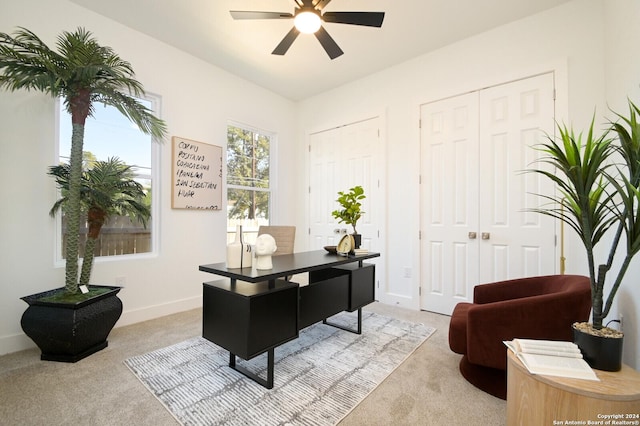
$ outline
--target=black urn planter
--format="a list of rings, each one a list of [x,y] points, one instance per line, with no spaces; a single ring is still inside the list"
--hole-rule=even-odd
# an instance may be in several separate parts
[[[93,288],[104,288],[110,290],[83,302],[72,303],[42,302],[40,298],[59,292],[60,288],[20,298],[30,305],[22,315],[21,324],[24,333],[33,340],[42,352],[41,360],[57,361],[74,363],[108,346],[107,337],[122,313],[123,307],[121,300],[116,296],[122,287],[96,286],[89,286]]]
[[[352,248],[358,249],[360,248],[362,240],[362,236],[361,234],[353,233],[352,235],[354,239],[354,247]]]
[[[574,334],[574,342],[580,349],[586,362],[594,369],[613,372],[621,370],[622,364],[622,359],[623,337],[606,337],[593,335],[579,330],[574,326],[573,330]]]

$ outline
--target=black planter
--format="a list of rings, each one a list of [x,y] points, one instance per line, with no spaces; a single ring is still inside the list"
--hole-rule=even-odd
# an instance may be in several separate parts
[[[354,247],[355,249],[359,249],[361,245],[362,237],[362,236],[363,235],[354,233],[352,235],[354,239]]]
[[[66,303],[44,302],[37,300],[43,297],[60,291],[60,289],[53,290],[28,296],[22,298],[29,306],[22,316],[21,325],[25,334],[33,340],[42,352],[41,356],[42,360],[66,362],[76,362],[108,346],[107,337],[122,313],[123,307],[121,300],[116,296],[122,287],[91,286],[91,288],[106,288],[110,291],[79,303]]]
[[[622,364],[622,359],[623,337],[617,338],[596,336],[579,330],[574,327],[574,342],[580,349],[586,362],[594,369],[605,371],[617,371],[621,370]]]

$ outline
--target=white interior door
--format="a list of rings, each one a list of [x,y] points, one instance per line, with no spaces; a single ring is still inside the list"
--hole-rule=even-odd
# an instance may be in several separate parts
[[[478,93],[475,92],[424,105],[421,109],[421,149],[422,163],[421,178],[422,182],[421,203],[421,309],[437,312],[449,312],[453,300],[470,300],[473,286],[478,280],[478,240],[470,237],[469,232],[478,232]]]
[[[340,207],[336,201],[339,191],[346,191],[351,187],[359,185],[363,187],[366,197],[362,202],[363,217],[357,222],[357,232],[362,235],[362,247],[374,252],[381,252],[383,244],[380,235],[384,209],[384,195],[379,183],[382,178],[380,128],[380,118],[374,118],[311,134],[309,140],[310,187],[309,192],[309,250],[316,250],[328,245],[336,245],[341,235],[335,233],[335,229],[346,229],[349,234],[353,232],[352,226],[340,223],[330,213]],[[378,283],[384,275],[382,268],[383,263],[375,260],[376,266],[376,274]]]
[[[553,75],[549,73],[490,88],[480,92],[480,190],[479,194],[481,206],[479,223],[480,241],[480,283],[493,282],[513,278],[555,273],[555,227],[553,219],[545,215],[525,211],[540,204],[540,199],[532,194],[553,193],[554,188],[550,180],[538,174],[521,172],[531,168],[540,153],[532,147],[542,142],[545,132],[553,135],[554,123]]]
[[[333,233],[337,226],[331,213],[335,208],[335,200],[345,178],[341,156],[337,151],[340,146],[340,129],[333,129],[310,135],[309,144],[310,184],[309,193],[309,250],[321,249],[327,245],[337,245],[339,236]]]
[[[554,187],[539,176],[520,173],[531,167],[538,153],[532,146],[542,141],[545,132],[553,135],[554,123],[553,74],[546,74],[423,105],[421,109],[422,184],[421,195],[421,308],[449,315],[459,301],[472,301],[474,285],[506,279],[555,273],[555,228],[552,220],[542,215],[525,212],[526,208],[535,206],[540,201],[531,193],[550,193]]]

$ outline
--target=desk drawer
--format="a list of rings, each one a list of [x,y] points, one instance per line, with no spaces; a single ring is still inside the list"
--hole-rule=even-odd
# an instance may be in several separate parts
[[[268,283],[264,282],[254,284],[239,281],[232,287],[228,280],[220,280],[203,284],[203,337],[246,360],[262,353],[271,348],[297,337],[298,284],[277,280],[273,288],[269,288]]]
[[[334,272],[329,275],[323,275],[321,280],[316,274],[310,274],[310,283],[306,286],[300,287],[300,301],[299,312],[300,316],[299,327],[301,329],[348,309],[349,279],[349,275],[342,272]]]
[[[310,282],[318,282],[340,276],[348,276],[349,280],[347,285],[349,286],[347,307],[343,309],[352,312],[375,301],[375,265],[370,263],[363,263],[362,267],[355,263],[351,263],[316,271],[310,272],[309,277]]]
[[[349,298],[348,311],[352,312],[375,301],[375,265],[366,263],[361,267],[354,263],[337,266],[332,269],[349,273],[350,280],[349,291]]]

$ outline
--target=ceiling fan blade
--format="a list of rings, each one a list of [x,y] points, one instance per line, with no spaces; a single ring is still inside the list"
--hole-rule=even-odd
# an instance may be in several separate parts
[[[319,41],[323,47],[326,52],[332,60],[340,56],[344,53],[337,44],[334,40],[323,27],[319,27],[321,28],[314,34]]]
[[[236,20],[251,19],[289,19],[293,18],[293,14],[289,13],[271,12],[249,11],[230,11],[231,16]]]
[[[279,55],[284,55],[290,47],[300,33],[294,26],[273,51],[272,54]]]
[[[322,19],[326,22],[356,25],[375,27],[381,27],[384,19],[385,13],[383,12],[327,12],[322,15]]]
[[[313,0],[314,2],[314,6],[317,10],[321,10],[332,0]]]

